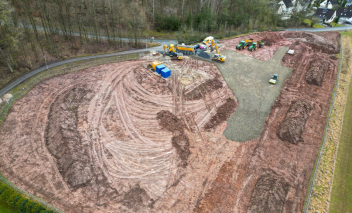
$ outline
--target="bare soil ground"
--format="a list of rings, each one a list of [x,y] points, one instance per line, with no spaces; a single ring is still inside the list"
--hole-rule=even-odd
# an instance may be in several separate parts
[[[285,55],[282,64],[293,69],[291,76],[287,79],[280,95],[272,108],[260,137],[250,141],[240,143],[228,140],[223,135],[229,115],[237,109],[239,103],[214,64],[186,57],[183,61],[171,61],[167,58],[147,57],[141,60],[99,66],[49,79],[37,85],[13,106],[0,127],[0,171],[7,178],[19,186],[67,212],[264,212],[301,212],[310,176],[322,137],[332,91],[336,77],[338,60],[333,55],[339,48],[337,32],[325,33],[323,37],[333,46],[318,53],[315,48],[320,46],[314,39],[303,41],[289,34],[268,32],[274,38],[280,38],[296,51],[296,55]],[[305,117],[294,130],[293,136],[303,140],[296,144],[280,140],[277,133],[285,121],[296,116],[297,100],[302,100],[311,106],[311,110],[305,111]],[[307,83],[306,77],[312,63],[317,60],[325,60],[329,68],[312,76],[324,74],[321,86]],[[173,73],[170,78],[164,79],[144,67],[155,59],[161,60]],[[267,54],[274,53],[277,44],[272,44],[271,49],[267,45]]]

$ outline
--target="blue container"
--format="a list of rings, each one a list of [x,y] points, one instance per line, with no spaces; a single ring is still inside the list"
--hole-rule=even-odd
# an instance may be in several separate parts
[[[166,67],[162,64],[161,64],[157,66],[156,67],[156,72],[159,74],[162,72],[160,71]]]
[[[166,78],[170,76],[171,74],[171,70],[167,68],[165,68],[161,70],[161,76],[164,78]]]

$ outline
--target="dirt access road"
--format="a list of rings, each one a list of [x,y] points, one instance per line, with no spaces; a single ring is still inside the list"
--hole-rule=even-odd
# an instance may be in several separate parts
[[[186,57],[183,61],[171,61],[167,58],[159,58],[174,74],[165,80],[144,68],[155,58],[147,57],[141,60],[104,65],[48,79],[37,85],[25,96],[16,102],[1,125],[0,132],[0,171],[4,176],[17,185],[67,212],[270,212],[301,212],[309,179],[321,140],[332,90],[335,80],[338,60],[333,55],[339,52],[338,32],[320,34],[287,32],[278,33],[266,32],[258,36],[277,39],[260,51],[276,52],[270,48],[279,48],[280,41],[296,51],[296,56],[285,55],[281,64],[292,69],[291,76],[287,78],[281,93],[271,110],[259,137],[247,142],[237,142],[226,139],[223,133],[230,115],[238,109],[239,102],[214,64]],[[327,45],[322,46],[321,40],[327,40]],[[324,64],[321,69],[317,64]]]

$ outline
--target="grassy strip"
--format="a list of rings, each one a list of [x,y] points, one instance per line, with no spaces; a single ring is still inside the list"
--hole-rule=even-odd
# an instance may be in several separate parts
[[[19,213],[19,211],[14,208],[10,207],[6,202],[0,201],[0,212],[3,213]]]
[[[322,25],[318,24],[314,24],[313,27],[314,28],[326,28]]]
[[[346,106],[341,135],[340,138],[336,161],[333,183],[331,195],[330,200],[331,200],[329,212],[333,213],[348,212],[352,212],[352,133],[351,129],[352,125],[352,84],[350,84]]]
[[[343,35],[342,43],[343,47],[343,58],[339,83],[336,93],[333,108],[328,125],[326,140],[324,145],[323,150],[317,170],[314,182],[313,192],[311,198],[309,205],[308,212],[326,212],[329,207],[330,195],[334,173],[334,169],[336,157],[342,126],[346,103],[346,100],[350,83],[352,72],[350,64],[351,50],[349,43],[349,33]]]

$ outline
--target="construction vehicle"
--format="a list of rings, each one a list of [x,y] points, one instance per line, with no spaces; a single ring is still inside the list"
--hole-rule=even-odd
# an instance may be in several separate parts
[[[211,40],[215,39],[213,38],[215,37],[210,36],[206,37],[203,41],[203,45],[204,44],[208,46],[211,44]]]
[[[155,72],[156,71],[156,67],[159,65],[163,65],[162,64],[161,62],[156,60],[156,62],[155,60],[152,64],[148,64],[147,67],[147,69],[150,69]]]
[[[277,82],[278,74],[274,74],[274,75],[269,81],[269,83],[274,84],[278,83]]]
[[[260,49],[261,48],[263,47],[265,43],[261,41],[257,41],[257,45]]]
[[[248,50],[253,52],[253,51],[257,49],[257,43],[253,42],[249,47]]]
[[[246,42],[245,41],[241,41],[236,47],[236,49],[240,50],[245,48],[246,46]]]
[[[178,52],[176,52],[174,45],[175,44],[170,44],[170,46],[168,46],[164,44],[163,43],[164,52],[165,50],[164,55],[168,54],[166,55],[168,55],[172,58],[170,59],[177,59],[181,60],[183,56],[183,54]]]
[[[184,54],[194,54],[195,48],[194,50],[194,46],[186,45],[178,45],[180,44],[176,45],[176,51],[179,52],[183,53]]]
[[[224,62],[226,60],[226,56],[224,56],[220,54],[219,53],[218,47],[217,46],[214,41],[215,40],[211,40],[211,51],[213,51],[213,47],[217,48],[216,49],[216,54],[215,54],[213,59],[212,60],[220,62]]]

